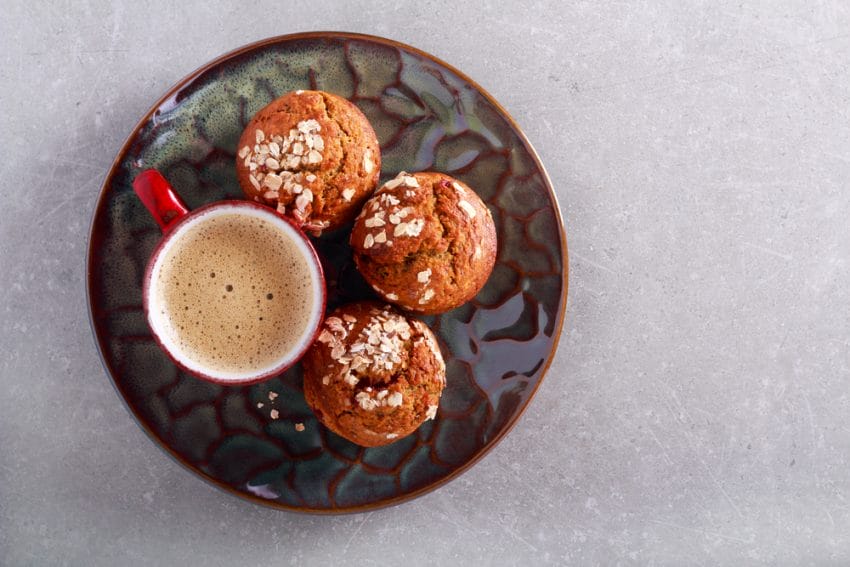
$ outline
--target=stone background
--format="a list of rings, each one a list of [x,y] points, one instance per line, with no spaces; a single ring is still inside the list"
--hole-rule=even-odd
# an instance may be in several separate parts
[[[0,28],[0,396],[0,565],[540,564],[621,565],[849,564],[850,553],[850,172],[850,4],[839,0],[815,2],[407,2],[54,2],[4,0]],[[165,90],[192,70],[225,51],[268,36],[319,29],[362,32],[396,39],[434,54],[472,76],[513,114],[539,152],[563,207],[570,247],[570,298],[560,349],[547,377],[519,425],[491,454],[458,480],[409,504],[361,515],[312,517],[262,508],[217,491],[176,464],[152,444],[121,405],[98,359],[86,316],[83,278],[88,225],[104,173],[136,121]]]

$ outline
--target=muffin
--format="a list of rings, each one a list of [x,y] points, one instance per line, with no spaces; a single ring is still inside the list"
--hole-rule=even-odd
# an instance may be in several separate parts
[[[462,305],[476,295],[486,282],[494,266],[497,248],[495,227],[491,213],[474,191],[463,183],[445,174],[433,172],[403,173],[386,183],[370,198],[355,222],[350,239],[357,267],[367,281],[382,298],[405,309],[425,314],[441,313]]]
[[[328,429],[357,444],[368,447],[384,445],[411,434],[425,421],[435,417],[445,381],[445,365],[435,337],[423,322],[406,317],[391,307],[373,302],[361,302],[345,305],[335,310],[324,322],[320,334],[303,359],[304,393],[307,402],[317,417]]]
[[[350,222],[377,185],[381,166],[379,145],[373,128],[359,109],[346,99],[321,91],[300,90],[285,94],[260,110],[251,120],[243,132],[238,145],[236,164],[239,183],[248,198],[272,206],[314,235],[320,235],[323,230],[333,230]]]

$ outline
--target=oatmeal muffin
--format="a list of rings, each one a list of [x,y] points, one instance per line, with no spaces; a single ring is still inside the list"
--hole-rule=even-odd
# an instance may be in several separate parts
[[[277,208],[279,212],[293,219],[306,230],[318,236],[322,230],[333,230],[351,221],[377,185],[381,166],[379,145],[373,128],[359,109],[346,99],[321,91],[299,90],[283,95],[259,111],[248,124],[239,141],[236,161],[238,181],[248,198]]]
[[[357,267],[368,282],[382,298],[408,310],[429,314],[445,312],[469,301],[485,284],[494,266],[497,248],[495,227],[491,213],[474,191],[463,183],[445,174],[433,172],[403,173],[386,183],[370,198],[355,222],[350,241]]]
[[[445,381],[445,365],[435,337],[423,322],[404,316],[391,307],[373,302],[361,302],[345,305],[335,310],[325,321],[319,336],[303,359],[304,392],[307,403],[325,426],[339,435],[361,446],[378,446],[388,444],[413,432],[425,421],[435,417]]]

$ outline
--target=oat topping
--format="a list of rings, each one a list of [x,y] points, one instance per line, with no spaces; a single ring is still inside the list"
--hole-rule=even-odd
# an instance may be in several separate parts
[[[416,237],[420,234],[424,226],[424,219],[414,219],[408,222],[401,222],[395,226],[393,233],[393,237],[404,236]]]
[[[399,392],[394,392],[386,398],[386,402],[388,406],[393,407],[398,407],[402,405],[403,401],[403,395]]]
[[[342,320],[337,317],[329,317],[324,324],[326,328],[322,330],[317,340],[320,342],[327,344],[331,347],[331,357],[335,360],[344,354],[345,348],[341,341],[347,337],[348,332],[344,326]]]
[[[408,187],[418,188],[419,184],[417,180],[414,176],[408,176],[406,175],[403,177],[404,185]]]
[[[374,168],[374,164],[371,158],[371,152],[368,148],[364,153],[363,160],[363,167],[364,171],[368,174],[372,172]]]
[[[456,182],[452,182],[452,187],[457,191],[461,198],[462,198],[466,196],[466,191],[460,184]]]
[[[480,258],[482,254],[482,250],[480,246],[476,244],[474,253],[473,258],[476,259]]]
[[[317,181],[316,174],[303,171],[322,162],[325,145],[324,140],[320,134],[321,126],[315,119],[301,120],[286,136],[276,135],[268,136],[260,128],[255,131],[256,144],[252,147],[245,145],[238,152],[239,158],[244,160],[243,165],[249,169],[249,181],[257,191],[265,190],[263,197],[269,200],[279,199],[281,192],[291,195],[299,195],[291,214],[302,222],[306,222],[312,211],[313,193],[304,185]],[[324,226],[307,227],[314,230],[325,228],[328,222],[323,222]],[[277,209],[284,214],[287,209]]]
[[[296,207],[299,211],[304,211],[309,204],[313,202],[313,196],[312,192],[308,189],[304,189],[302,193],[298,195],[295,201]]]
[[[305,430],[305,428],[304,424],[299,422],[300,423],[296,423],[294,427],[296,431],[301,432]]]
[[[347,201],[351,201],[355,193],[355,189],[347,188],[342,191],[342,195],[345,200]]]
[[[459,200],[458,204],[461,209],[471,218],[475,218],[476,214],[475,208],[468,202],[464,200]]]
[[[398,407],[402,405],[403,401],[403,395],[399,392],[394,392],[390,393],[385,389],[376,393],[375,388],[368,387],[354,395],[355,400],[362,409],[370,411],[380,407]]]
[[[417,281],[421,283],[428,283],[430,279],[432,271],[429,267],[428,269],[418,272],[417,277]]]
[[[402,171],[393,179],[385,183],[379,190],[379,191],[391,190],[403,185],[412,188],[418,188],[419,186],[417,179],[413,176],[407,174],[406,172]],[[412,196],[414,192],[410,192]]]
[[[385,183],[381,190],[390,190],[394,189],[399,186],[404,182],[402,174],[393,179]]]
[[[398,437],[398,433],[389,433],[385,435],[387,439],[394,439]]]
[[[425,225],[425,218],[411,218],[415,211],[412,206],[397,207],[402,204],[397,196],[384,192],[402,186],[416,188],[420,185],[415,177],[402,171],[393,179],[384,184],[378,191],[379,194],[372,198],[369,203],[361,212],[357,219],[365,218],[363,225],[368,229],[378,229],[387,225],[391,225],[392,230],[382,230],[369,233],[364,239],[363,247],[367,249],[377,244],[382,244],[388,247],[393,246],[393,239],[397,237],[416,237],[420,235]]]
[[[433,298],[435,294],[434,290],[429,288],[424,291],[423,296],[419,299],[418,304],[423,305],[427,303]]]
[[[368,228],[378,227],[386,225],[386,221],[381,218],[383,216],[383,212],[379,213],[381,214],[376,214],[369,218],[364,221],[364,225]]]
[[[390,223],[396,225],[398,224],[414,210],[410,207],[405,207],[395,212],[390,214],[389,217]],[[399,204],[398,200],[392,199],[394,202],[389,204],[394,205]]]
[[[347,334],[343,322],[339,317],[332,316],[326,320],[326,324],[330,330],[336,333],[342,333],[344,339]]]
[[[371,398],[367,392],[362,391],[355,395],[355,399],[361,408],[368,411],[376,408],[381,404],[376,400]]]
[[[263,179],[263,184],[271,191],[277,193],[283,184],[284,180],[282,177],[274,173],[270,173],[265,175]]]
[[[344,380],[347,385],[353,388],[354,387],[359,383],[359,379],[353,374],[349,372],[344,376]]]
[[[435,418],[438,409],[438,405],[436,405],[432,404],[431,406],[430,404],[426,413],[426,420],[431,420]]]
[[[318,341],[325,344],[331,349],[330,358],[338,364],[338,371],[322,380],[322,384],[329,385],[332,380],[340,380],[353,389],[359,384],[358,374],[380,373],[393,369],[402,363],[412,331],[410,324],[404,318],[384,309],[371,309],[367,323],[361,328],[354,341],[347,346],[343,341],[349,336],[340,317],[331,317],[326,320]],[[368,386],[354,395],[354,400],[362,409],[369,410],[379,407],[400,407],[404,401],[401,392],[393,392],[386,388],[378,390]],[[346,319],[353,319],[349,323],[353,329],[356,320],[353,316],[347,315]]]
[[[398,296],[396,294],[392,293],[385,294],[387,299],[392,301],[396,301],[398,300]]]

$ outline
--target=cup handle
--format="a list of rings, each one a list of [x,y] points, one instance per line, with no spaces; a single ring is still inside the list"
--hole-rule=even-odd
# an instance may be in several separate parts
[[[148,169],[136,176],[132,183],[134,191],[158,224],[164,233],[168,232],[175,223],[190,211],[175,192],[170,184],[158,170]]]

